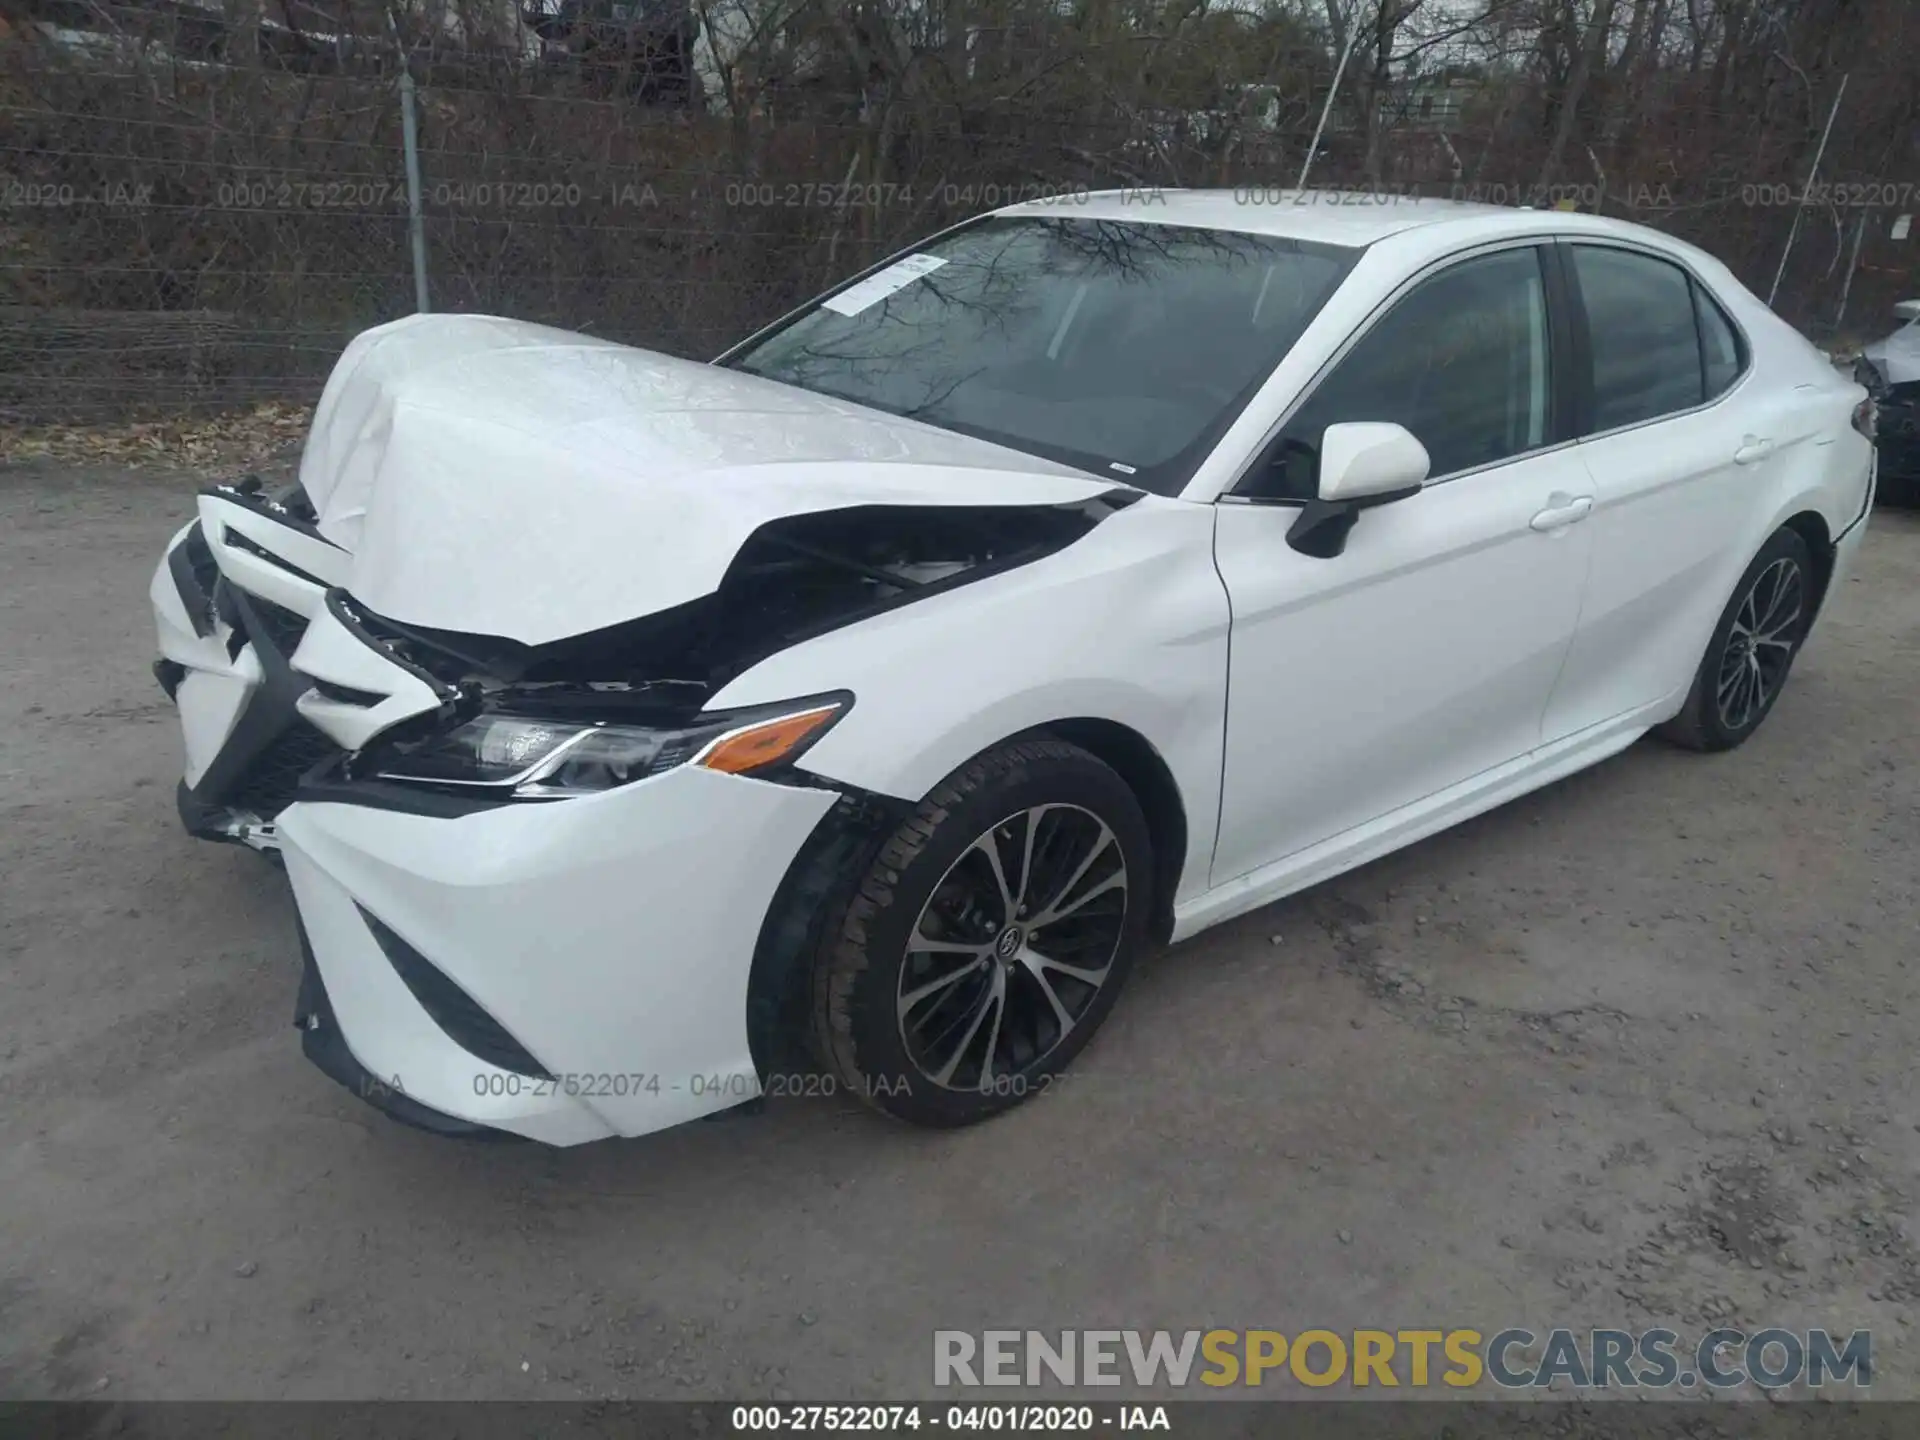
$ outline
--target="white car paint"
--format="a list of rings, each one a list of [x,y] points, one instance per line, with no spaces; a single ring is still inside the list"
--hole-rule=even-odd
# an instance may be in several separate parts
[[[327,589],[350,580],[352,556],[347,550],[216,494],[203,494],[196,501],[203,531],[221,572],[243,589],[303,616],[312,616]],[[239,541],[248,541],[278,557],[278,564],[242,547]]]
[[[1475,475],[1429,485],[1418,498],[1366,514],[1337,563],[1295,557],[1285,544],[1291,511],[1254,505],[1220,505],[1216,557],[1233,609],[1233,655],[1222,806],[1211,877],[1224,884],[1537,748],[1541,721],[1578,619],[1590,547],[1584,526],[1539,533],[1529,523],[1555,496],[1587,486],[1580,459],[1569,446]]]
[[[756,378],[530,325],[479,317],[415,316],[365,333],[347,351],[324,392],[300,472],[323,534],[354,552],[348,590],[370,610],[418,625],[502,636],[535,644],[617,623],[710,593],[746,536],[773,517],[861,504],[976,505],[1078,501],[1112,487],[1078,471],[995,445]]]
[[[1188,815],[1188,844],[1179,887],[1182,900],[1204,891],[1219,799],[1231,612],[1212,561],[1215,509],[1148,495],[1055,556],[795,645],[748,670],[713,698],[714,708],[770,703],[817,689],[825,674],[859,697],[855,712],[807,752],[807,770],[884,794],[919,797],[967,759],[1011,735],[1068,719],[1112,720],[1147,738],[1173,775]],[[991,677],[991,686],[962,683],[959,677]]]
[[[175,697],[182,724],[187,785],[199,783],[266,679],[255,645],[243,638],[236,648],[233,628],[225,618],[211,614],[208,634],[199,633],[163,558],[150,584],[159,655],[185,669]],[[306,618],[318,609],[327,588],[347,581],[351,556],[347,551],[213,490],[197,497],[198,527],[219,574],[241,590]],[[170,558],[197,526],[189,523],[174,534],[165,552]],[[243,539],[280,558],[280,564],[267,560],[240,546]]]
[[[323,607],[314,616],[291,660],[295,669],[303,675],[347,689],[384,697],[372,705],[348,703],[330,697],[318,689],[308,689],[295,703],[300,714],[348,750],[356,750],[396,724],[435,709],[446,697],[413,670],[396,665],[353,634],[330,608]]]
[[[150,583],[149,595],[154,611],[159,655],[182,666],[186,672],[174,697],[182,726],[186,783],[197,784],[227,741],[249,696],[261,685],[260,665],[250,646],[230,655],[223,624],[204,635],[199,634],[175,585],[167,562],[163,560]],[[168,544],[169,556],[183,544],[192,527],[183,525]]]
[[[1424,446],[1401,425],[1361,421],[1330,427],[1322,434],[1320,498],[1331,500],[1357,499],[1393,493],[1404,487],[1423,483],[1430,473],[1431,460]]]
[[[748,967],[761,922],[790,857],[835,798],[830,790],[775,785],[686,767],[599,796],[474,815],[452,822],[337,804],[295,804],[279,823],[289,877],[344,1034],[367,1070],[444,1113],[558,1144],[654,1130],[741,1103],[760,1092],[744,1025]],[[556,1076],[593,1082],[555,1085],[510,1078],[455,1045],[422,1013],[370,936],[354,907],[362,906],[420,949],[488,1011],[511,1018],[512,1033]]]
[[[1818,516],[1846,573],[1871,489],[1871,446],[1848,425],[1860,392],[1704,253],[1654,232],[1591,217],[1419,203],[1238,205],[1228,195],[1171,193],[1158,206],[1096,195],[1075,216],[1260,231],[1369,247],[1177,497],[1145,495],[1051,556],[798,641],[756,663],[708,700],[714,710],[850,691],[853,707],[802,759],[816,786],[774,784],[685,766],[594,796],[442,816],[369,808],[336,790],[291,804],[278,821],[300,914],[354,1059],[440,1113],[558,1144],[658,1130],[758,1093],[746,1035],[750,955],[774,894],[813,827],[842,790],[915,801],[973,756],[1032,728],[1091,720],[1133,732],[1165,763],[1187,823],[1169,917],[1176,939],[1281,897],[1602,759],[1678,711],[1712,628],[1751,555],[1788,518]],[[418,317],[356,339],[328,384],[301,469],[325,541],[353,555],[342,584],[354,603],[390,622],[540,643],[668,609],[710,592],[743,540],[768,518],[864,504],[1058,504],[1112,490],[1110,479],[738,374],[489,317]],[[1305,393],[1414,278],[1470,252],[1559,237],[1638,247],[1684,266],[1724,303],[1748,338],[1753,365],[1735,389],[1702,409],[1445,478],[1360,516],[1343,554],[1315,559],[1287,546],[1297,509],[1244,503],[1229,493]],[[518,1091],[434,1026],[370,936],[362,907],[429,958],[556,1075],[649,1075],[660,1083],[611,1094]],[[385,698],[369,708],[309,693],[300,711],[350,749],[436,708],[434,689],[320,605],[294,658],[304,674]],[[162,581],[153,588],[165,652],[194,667],[195,696],[229,682]]]

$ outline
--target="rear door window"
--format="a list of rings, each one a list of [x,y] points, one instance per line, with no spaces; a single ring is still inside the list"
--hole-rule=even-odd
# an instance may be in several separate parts
[[[1572,245],[1573,269],[1587,315],[1593,366],[1594,412],[1590,431],[1603,432],[1697,407],[1708,397],[1702,343],[1697,323],[1693,282],[1681,267],[1638,252],[1594,245]]]

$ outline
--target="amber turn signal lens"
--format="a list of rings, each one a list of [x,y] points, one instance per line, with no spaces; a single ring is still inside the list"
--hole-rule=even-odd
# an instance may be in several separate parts
[[[823,707],[771,720],[728,734],[716,740],[697,758],[696,763],[706,768],[733,774],[747,773],[782,760],[834,718],[841,708],[838,704]]]

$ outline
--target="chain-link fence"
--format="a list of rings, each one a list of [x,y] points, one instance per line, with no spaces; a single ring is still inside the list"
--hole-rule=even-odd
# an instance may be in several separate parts
[[[1224,13],[1203,3],[1106,12],[1089,6],[793,2],[659,15],[576,10],[560,39],[539,6],[488,15],[507,40],[384,14],[386,32],[342,11],[328,35],[187,4],[146,7],[0,0],[0,416],[17,423],[311,398],[351,333],[413,310],[422,284],[434,309],[504,313],[703,358],[841,276],[964,215],[1013,201],[1125,186],[1144,208],[1160,186],[1233,186],[1249,206],[1279,203],[1312,154],[1311,183],[1355,187],[1373,204],[1412,194],[1600,211],[1664,228],[1710,248],[1815,338],[1881,328],[1893,300],[1920,292],[1920,242],[1898,218],[1920,209],[1920,137],[1912,62],[1920,32],[1908,0],[1857,0],[1816,36],[1805,3],[1772,29],[1735,30],[1736,4],[1677,6],[1651,0],[1369,0]],[[581,34],[626,36],[612,63],[584,63]],[[410,196],[404,134],[406,104],[414,106],[419,186]],[[416,272],[410,200],[417,198],[425,275]]]

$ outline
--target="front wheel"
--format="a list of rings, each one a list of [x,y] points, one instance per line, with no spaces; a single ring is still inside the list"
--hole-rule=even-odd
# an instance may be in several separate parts
[[[986,1119],[1049,1087],[1108,1015],[1144,937],[1153,875],[1149,831],[1136,797],[1115,772],[1087,751],[1058,740],[1038,739],[1004,744],[969,763],[938,786],[885,844],[832,923],[814,971],[814,1030],[819,1049],[842,1083],[885,1112],[917,1124],[950,1128]]]
[[[1810,624],[1815,594],[1809,549],[1802,536],[1785,527],[1772,535],[1745,572],[1715,629],[1681,712],[1658,732],[1675,743],[1699,751],[1726,751],[1742,743],[1759,727],[1777,699]]]

